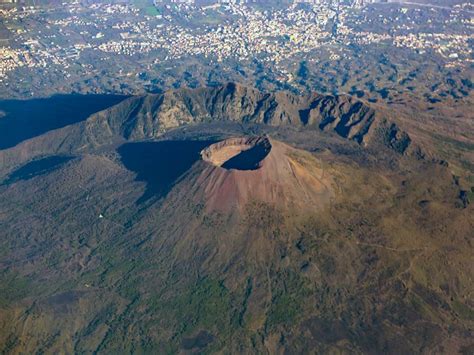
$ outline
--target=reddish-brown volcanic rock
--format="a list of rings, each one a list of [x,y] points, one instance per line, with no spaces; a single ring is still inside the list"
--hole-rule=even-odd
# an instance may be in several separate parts
[[[266,137],[234,138],[225,140],[212,145],[201,152],[204,168],[195,181],[193,189],[205,201],[207,210],[229,211],[233,209],[241,210],[249,201],[258,201],[295,211],[302,211],[310,209],[316,209],[327,204],[333,196],[332,181],[331,177],[324,173],[321,163],[314,157],[310,153],[293,148],[285,144]]]

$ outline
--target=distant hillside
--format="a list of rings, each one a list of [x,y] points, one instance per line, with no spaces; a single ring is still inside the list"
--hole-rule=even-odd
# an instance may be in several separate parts
[[[274,126],[284,126],[307,127],[335,133],[340,136],[357,142],[363,145],[380,142],[401,153],[405,153],[411,142],[410,137],[398,127],[396,123],[363,102],[346,95],[337,96],[314,94],[299,96],[283,91],[275,93],[264,93],[252,88],[230,83],[224,86],[214,88],[182,89],[168,91],[163,94],[132,97],[91,117],[86,124],[88,133],[92,141],[98,144],[109,136],[120,135],[127,139],[140,139],[156,137],[170,129],[193,123],[224,121],[244,123],[259,123]]]

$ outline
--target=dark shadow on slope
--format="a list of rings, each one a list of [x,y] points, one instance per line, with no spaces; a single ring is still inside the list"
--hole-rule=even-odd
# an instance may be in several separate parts
[[[137,174],[136,180],[147,182],[146,191],[136,203],[142,203],[153,197],[160,197],[166,195],[173,186],[175,181],[189,169],[200,157],[200,151],[209,145],[215,143],[215,141],[162,141],[158,142],[148,142],[128,143],[121,146],[118,150],[122,162],[127,169]]]
[[[83,121],[92,114],[105,109],[114,105],[125,99],[127,96],[109,95],[58,95],[43,99],[19,100],[0,100],[0,149],[5,149],[13,147],[26,140],[40,135],[52,130],[64,127],[68,125]]]
[[[221,167],[230,170],[230,169],[243,170],[254,170],[258,169],[261,161],[268,155],[269,151],[267,147],[261,145],[257,145],[247,150],[243,151],[237,155],[226,161]]]
[[[20,180],[28,180],[36,176],[45,174],[52,171],[57,169],[73,158],[69,156],[52,156],[34,161],[28,163],[16,170],[11,174],[8,177],[3,184],[10,184]]]
[[[303,124],[306,125],[308,124],[311,111],[315,109],[319,104],[322,99],[323,98],[317,98],[310,104],[309,108],[303,110],[299,110],[300,119]]]
[[[214,336],[208,332],[206,331],[200,331],[195,337],[185,338],[184,337],[181,343],[182,348],[186,350],[197,350],[206,348],[206,347],[214,341]]]

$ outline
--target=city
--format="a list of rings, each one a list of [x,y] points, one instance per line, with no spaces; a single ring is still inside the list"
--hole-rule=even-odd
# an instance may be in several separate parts
[[[271,8],[263,11],[249,4],[225,3],[198,6],[188,3],[155,3],[156,7],[139,8],[133,4],[93,4],[85,7],[80,2],[64,3],[61,9],[29,7],[1,9],[3,16],[7,16],[8,40],[0,50],[0,93],[19,89],[22,80],[33,73],[39,73],[46,68],[67,80],[79,80],[112,69],[95,63],[115,63],[115,74],[129,76],[142,71],[139,67],[149,70],[171,67],[177,60],[186,61],[196,59],[203,65],[214,65],[227,62],[237,62],[244,66],[257,62],[261,65],[272,67],[276,79],[291,84],[297,74],[288,64],[308,55],[316,62],[326,59],[333,62],[350,57],[352,51],[376,50],[383,53],[391,47],[412,51],[420,58],[435,56],[446,68],[467,67],[473,64],[472,47],[473,41],[471,7],[467,4],[454,6],[451,10],[392,4],[375,4],[362,7],[358,4],[335,6],[331,3],[296,3],[284,8]],[[33,96],[43,89],[39,86],[22,95]],[[429,28],[440,25],[447,30],[437,33]],[[18,87],[14,87],[13,78],[18,78]],[[48,79],[50,85],[59,79]]]

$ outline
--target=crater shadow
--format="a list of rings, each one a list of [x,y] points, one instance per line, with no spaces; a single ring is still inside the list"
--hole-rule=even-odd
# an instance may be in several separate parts
[[[267,156],[269,152],[268,148],[262,145],[255,145],[255,146],[247,150],[241,152],[235,156],[225,162],[220,166],[223,168],[230,170],[230,169],[243,170],[254,170],[258,169],[262,160]]]
[[[52,130],[83,121],[91,115],[114,105],[124,100],[127,96],[111,95],[59,95],[48,98],[25,100],[0,100],[0,150],[13,147],[26,140],[40,135]]]
[[[143,181],[147,184],[145,192],[136,203],[143,203],[153,197],[161,197],[166,195],[171,189],[178,178],[184,174],[196,161],[200,159],[200,151],[209,145],[215,143],[215,141],[170,141],[148,142],[127,143],[119,147],[118,150],[122,162],[127,169],[137,174],[136,181]]]
[[[19,168],[9,175],[7,179],[2,183],[7,185],[22,180],[28,180],[36,176],[43,175],[59,168],[72,159],[74,157],[66,156],[52,156],[30,162]]]

